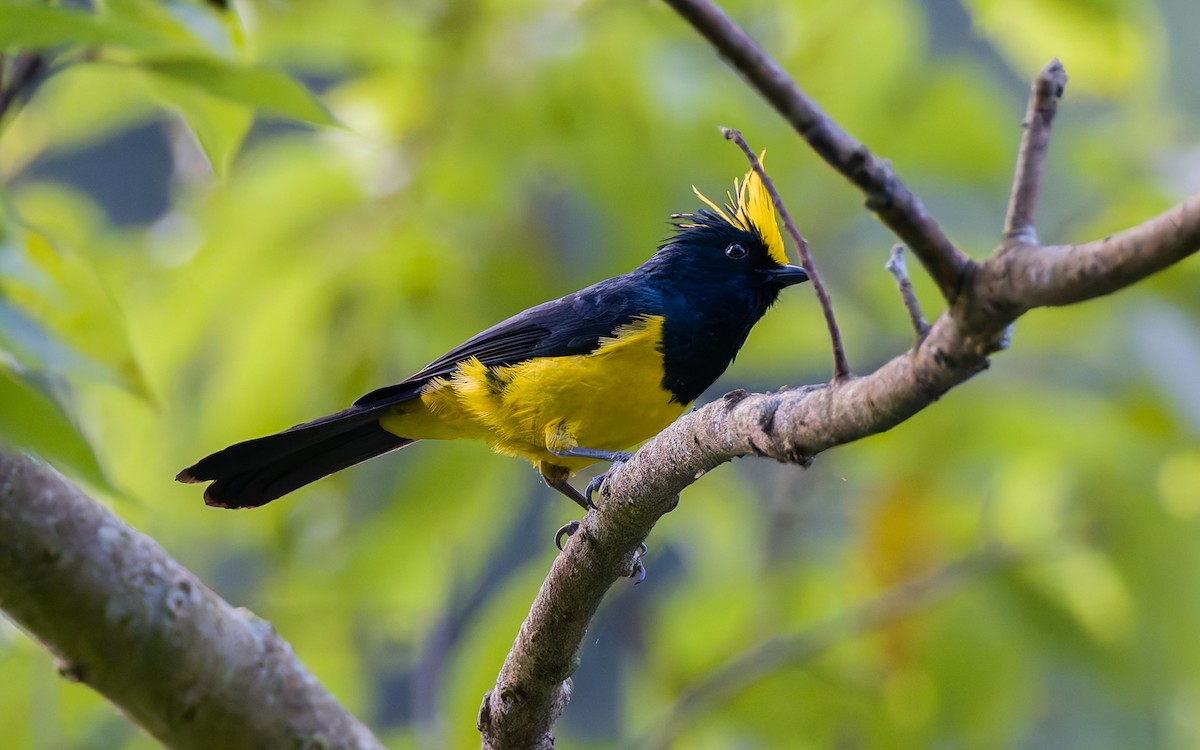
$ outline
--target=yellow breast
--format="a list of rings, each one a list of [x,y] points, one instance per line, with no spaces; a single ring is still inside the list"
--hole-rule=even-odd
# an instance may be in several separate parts
[[[401,406],[380,422],[384,428],[400,436],[417,439],[475,438],[487,441],[499,453],[526,457],[536,464],[544,462],[576,470],[595,461],[591,459],[557,457],[550,451],[578,447],[615,451],[629,448],[662,430],[683,412],[687,405],[672,402],[672,394],[663,388],[662,317],[645,316],[617,329],[611,337],[602,338],[597,349],[586,355],[535,358],[514,365],[487,367],[476,359],[465,360],[451,377],[432,380],[422,392],[420,399]]]

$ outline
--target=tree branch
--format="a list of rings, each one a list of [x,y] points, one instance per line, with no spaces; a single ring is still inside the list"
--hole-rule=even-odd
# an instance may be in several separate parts
[[[678,493],[708,471],[738,456],[768,456],[787,463],[809,464],[821,451],[890,429],[988,367],[988,356],[1004,346],[1005,332],[1024,312],[1040,306],[1072,304],[1123,288],[1200,250],[1200,196],[1195,196],[1147,222],[1105,239],[1073,246],[1040,247],[1030,243],[1006,242],[978,267],[955,254],[931,251],[928,243],[918,254],[945,294],[952,269],[956,302],[913,347],[867,376],[836,379],[829,384],[747,395],[743,390],[728,395],[681,418],[643,446],[631,460],[611,469],[601,490],[600,507],[588,514],[555,561],[497,678],[496,686],[485,697],[478,717],[485,749],[553,747],[552,725],[570,697],[570,675],[577,668],[578,650],[589,621],[606,591],[618,578],[628,574],[636,550],[658,520],[678,503]],[[731,47],[717,45],[732,56],[749,54],[747,79],[771,98],[768,90],[791,91],[789,101],[806,102],[778,67],[711,5],[700,0],[667,0],[706,34],[743,40]],[[1041,170],[1033,163],[1041,159],[1027,149],[1018,170],[1019,213],[1031,216]],[[878,205],[907,206],[909,219],[925,219],[919,204],[896,179],[887,179],[875,186],[882,192]],[[816,141],[832,152],[841,152],[821,139],[828,136],[823,113],[801,109],[809,130],[827,133]],[[888,224],[906,241],[901,229],[918,225],[937,229],[933,222]],[[922,242],[941,235],[922,234]]]
[[[815,152],[865,194],[867,207],[916,254],[948,302],[955,302],[972,268],[972,261],[955,246],[886,162],[877,157],[833,121],[758,44],[733,22],[723,11],[707,0],[665,0],[668,4],[697,29],[745,79],[809,144]]]
[[[95,688],[166,746],[180,750],[223,748],[317,748],[349,750],[382,750],[383,746],[308,673],[270,624],[246,610],[231,607],[164,552],[157,543],[134,530],[44,465],[0,449],[0,609],[58,656],[62,675]]]
[[[1042,246],[1021,244],[1002,248],[979,268],[975,281],[975,293],[981,305],[1006,306],[1021,312],[1037,307],[1069,305],[1112,293],[1182,260],[1195,252],[1200,240],[1200,195],[1196,195],[1138,225],[1108,237],[1077,245]]]

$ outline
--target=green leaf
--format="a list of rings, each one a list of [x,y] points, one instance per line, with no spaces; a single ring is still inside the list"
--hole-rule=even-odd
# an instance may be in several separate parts
[[[320,102],[301,84],[283,72],[265,68],[243,66],[208,57],[192,55],[172,56],[143,57],[138,63],[141,68],[166,79],[183,83],[222,99],[289,117],[322,125],[336,124],[335,120]]]
[[[253,123],[254,111],[251,107],[219,98],[197,88],[163,76],[151,75],[146,77],[155,96],[165,104],[176,110],[194,134],[217,176],[223,178],[228,176],[230,167]]]
[[[69,44],[90,45],[112,44],[140,51],[163,50],[178,46],[178,40],[163,37],[138,26],[110,17],[74,10],[37,4],[17,5],[0,3],[0,49],[28,48],[39,49]]]
[[[91,379],[123,387],[127,386],[126,379],[107,366],[77,351],[24,312],[10,304],[0,295],[0,348],[5,349],[23,364],[31,369],[82,375]]]
[[[6,331],[0,341],[8,340],[11,352],[34,369],[41,369],[69,378],[80,377],[115,385],[143,399],[152,397],[130,339],[125,315],[88,257],[73,251],[72,246],[87,246],[87,227],[96,225],[88,210],[70,195],[48,188],[27,190],[20,196],[19,219],[12,219],[4,229],[6,241],[0,241],[0,289],[7,312],[0,320]],[[73,231],[83,232],[83,236],[72,236]]]
[[[13,447],[30,450],[50,462],[62,466],[79,477],[97,486],[111,491],[113,487],[105,475],[88,441],[57,402],[20,375],[0,364],[0,439]]]
[[[1076,2],[1072,0],[970,0],[966,5],[980,34],[996,45],[998,49],[1023,76],[1037,70],[1055,56],[1067,62],[1071,72],[1071,89],[1095,95],[1114,96],[1142,83],[1153,65],[1160,34],[1151,9],[1142,3],[1114,2]]]

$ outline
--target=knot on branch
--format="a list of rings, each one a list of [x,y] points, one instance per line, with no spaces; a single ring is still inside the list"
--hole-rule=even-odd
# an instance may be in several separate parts
[[[744,389],[739,388],[726,393],[722,398],[723,403],[729,408],[733,407],[748,397],[750,394]]]
[[[769,437],[773,437],[775,422],[775,417],[780,405],[780,400],[777,394],[764,399],[758,415],[757,423],[760,430]]]
[[[798,465],[803,469],[807,469],[815,462],[816,454],[810,454],[798,448],[789,448],[785,455],[786,462]]]

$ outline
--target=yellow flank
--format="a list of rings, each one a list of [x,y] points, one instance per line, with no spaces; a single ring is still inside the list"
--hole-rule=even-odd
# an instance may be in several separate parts
[[[660,432],[688,407],[673,401],[671,393],[663,388],[662,316],[643,316],[601,339],[599,347],[590,354],[535,358],[510,366],[487,367],[475,358],[464,361],[451,377],[431,380],[418,399],[399,405],[379,422],[383,428],[399,436],[414,439],[482,439],[498,453],[526,457],[541,469],[543,464],[565,467],[573,472],[596,461],[592,459],[556,456],[550,451],[578,447],[614,451],[628,448]]]

